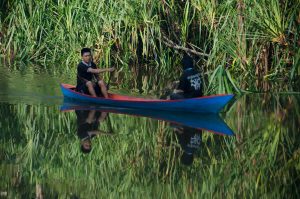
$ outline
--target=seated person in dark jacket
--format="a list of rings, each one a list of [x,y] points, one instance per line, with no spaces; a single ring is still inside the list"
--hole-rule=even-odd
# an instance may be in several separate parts
[[[178,87],[174,90],[173,94],[171,94],[170,98],[174,100],[177,99],[200,97],[203,95],[202,90],[202,85],[200,73],[194,68],[193,60],[189,55],[185,54],[182,60],[183,70],[183,74],[181,75]]]
[[[77,91],[82,93],[91,95],[94,97],[101,96],[105,96],[103,97],[108,98],[108,94],[106,84],[103,80],[99,79],[99,73],[107,72],[111,72],[114,71],[114,68],[98,69],[95,64],[92,60],[91,49],[87,48],[83,48],[81,51],[82,61],[78,64],[77,69],[77,84],[76,89]]]

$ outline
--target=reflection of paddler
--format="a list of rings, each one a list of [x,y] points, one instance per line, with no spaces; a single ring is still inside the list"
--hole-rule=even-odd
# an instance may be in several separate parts
[[[76,110],[77,120],[77,134],[80,140],[81,150],[84,153],[88,153],[90,152],[92,148],[91,143],[91,139],[97,135],[104,134],[108,134],[103,131],[99,130],[100,122],[104,121],[107,116],[107,112],[101,112],[94,110]]]
[[[194,153],[201,147],[202,135],[202,130],[192,128],[184,126],[180,127],[176,127],[175,130],[174,130],[177,137],[180,145],[183,151],[183,153],[181,157],[181,160],[182,164],[187,165],[191,165],[193,162],[194,157]]]

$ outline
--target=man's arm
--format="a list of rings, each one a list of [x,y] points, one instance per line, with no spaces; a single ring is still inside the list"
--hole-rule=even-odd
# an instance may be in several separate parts
[[[105,72],[111,72],[115,70],[115,68],[114,67],[110,68],[102,69],[94,69],[90,67],[91,68],[88,68],[87,72],[88,72],[92,73],[97,74]]]
[[[179,83],[176,89],[175,88],[173,92],[176,93],[180,93],[184,92],[184,91],[186,88],[187,81],[185,75],[182,75],[180,78]]]
[[[96,135],[94,136],[103,135],[110,135],[110,136],[114,134],[100,130],[91,130],[93,131],[89,131],[87,132],[89,136]]]
[[[175,89],[174,88],[173,93],[183,93],[184,91],[180,89]]]

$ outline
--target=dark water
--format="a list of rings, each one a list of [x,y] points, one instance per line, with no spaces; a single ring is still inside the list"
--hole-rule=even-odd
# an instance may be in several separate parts
[[[295,198],[299,197],[300,149],[300,121],[299,94],[250,94],[239,97],[226,111],[219,116],[184,114],[172,114],[107,107],[76,106],[63,100],[59,87],[59,82],[73,83],[71,79],[59,74],[48,74],[31,71],[24,73],[0,69],[0,136],[0,177],[0,198],[136,198],[141,197],[150,198],[157,197],[161,198],[242,197],[284,197]]]

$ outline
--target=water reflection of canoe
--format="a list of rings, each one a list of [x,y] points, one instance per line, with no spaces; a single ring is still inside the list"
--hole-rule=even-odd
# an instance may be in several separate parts
[[[70,98],[81,101],[89,103],[93,103],[111,106],[124,107],[145,109],[158,110],[172,111],[185,112],[193,112],[212,113],[216,113],[220,112],[223,107],[233,98],[233,95],[218,95],[195,98],[179,100],[167,100],[147,99],[127,96],[109,93],[109,98],[106,99],[102,97],[94,97],[77,92],[74,90],[74,86],[67,84],[61,84],[61,89],[64,96]]]
[[[152,118],[165,121],[198,129],[201,129],[221,134],[230,135],[234,135],[233,131],[229,128],[225,122],[220,118],[218,114],[208,113],[205,114],[201,113],[190,113],[184,112],[180,113],[176,112],[161,111],[149,110],[145,110],[129,108],[116,107],[112,107],[96,105],[90,105],[83,103],[65,100],[63,105],[61,107],[61,111],[80,110],[95,110],[103,112],[107,112],[111,113],[132,115]]]

